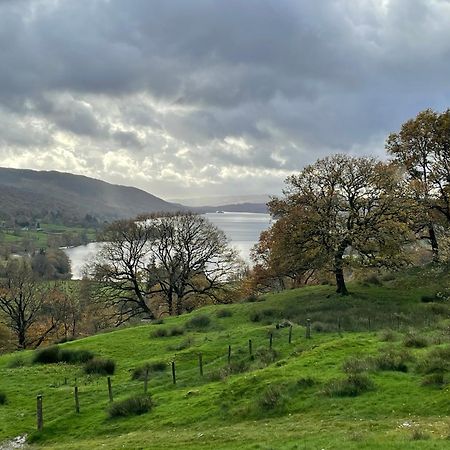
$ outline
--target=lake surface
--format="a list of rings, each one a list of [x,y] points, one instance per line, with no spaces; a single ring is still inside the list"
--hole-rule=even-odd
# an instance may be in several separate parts
[[[250,263],[250,250],[259,239],[260,233],[268,228],[271,223],[270,215],[266,214],[248,213],[209,213],[204,215],[219,228],[224,231],[230,242],[230,244],[238,250],[242,258],[248,263]],[[86,245],[70,248],[64,250],[71,261],[73,278],[76,279],[81,279],[84,265],[94,258],[99,249],[102,244],[94,242]]]

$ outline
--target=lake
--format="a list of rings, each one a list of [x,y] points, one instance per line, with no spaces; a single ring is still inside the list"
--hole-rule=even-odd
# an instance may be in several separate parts
[[[248,263],[250,263],[250,251],[253,246],[259,239],[260,233],[268,228],[271,223],[271,218],[269,214],[247,213],[237,213],[226,212],[222,213],[209,213],[204,215],[219,228],[224,231],[230,242],[230,244],[238,250],[242,258]],[[101,243],[94,242],[86,245],[64,249],[71,262],[73,278],[79,280],[82,276],[82,270],[84,265],[90,260],[95,257]]]

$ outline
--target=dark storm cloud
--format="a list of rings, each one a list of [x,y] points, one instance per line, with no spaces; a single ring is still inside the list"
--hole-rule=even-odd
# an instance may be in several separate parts
[[[140,185],[161,194],[176,194],[174,186],[183,181],[194,190],[209,186],[221,193],[236,187],[257,168],[251,191],[267,191],[290,170],[296,170],[323,154],[340,151],[382,154],[385,135],[424,107],[447,108],[450,102],[450,2],[446,0],[323,0],[316,2],[296,0],[176,0],[172,1],[124,0],[4,0],[0,2],[0,104],[5,123],[18,116],[17,126],[3,132],[0,141],[9,156],[18,149],[28,155],[37,146],[49,156],[56,147],[73,153],[77,170],[120,181],[112,172],[136,178],[136,167],[142,170]],[[34,144],[18,137],[26,126],[31,127]],[[33,159],[27,156],[20,164]]]

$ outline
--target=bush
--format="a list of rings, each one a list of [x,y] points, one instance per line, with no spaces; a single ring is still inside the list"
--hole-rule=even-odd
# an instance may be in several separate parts
[[[262,393],[257,402],[259,407],[264,410],[272,410],[282,405],[284,401],[283,391],[283,387],[280,385],[272,384],[267,387]]]
[[[109,375],[113,375],[115,371],[115,363],[112,359],[93,358],[86,363],[85,368],[85,373],[90,374]]]
[[[388,330],[383,330],[379,333],[379,337],[380,341],[385,342],[392,342],[397,340],[397,335],[393,330],[387,329]]]
[[[71,364],[81,363],[85,363],[94,358],[94,354],[88,350],[81,350],[61,349],[59,357],[61,362],[65,362]]]
[[[218,318],[222,318],[231,317],[233,314],[231,310],[227,309],[222,309],[217,311],[216,315]]]
[[[259,312],[253,311],[255,312],[251,312],[249,318],[251,322],[260,322],[261,320],[261,314]]]
[[[206,315],[198,315],[193,317],[186,323],[186,327],[190,329],[204,329],[208,327],[210,325],[211,321],[210,317]]]
[[[143,366],[138,367],[133,370],[132,377],[133,380],[144,380],[147,371],[148,369],[148,373],[162,372],[166,370],[167,369],[167,365],[166,363],[161,361],[162,362],[156,362],[144,364]]]
[[[430,351],[419,363],[417,367],[418,371],[425,374],[440,373],[444,373],[450,371],[450,347],[446,347],[444,348],[436,348]]]
[[[151,333],[151,337],[157,338],[162,337],[166,337],[168,334],[166,329],[164,328],[158,328]]]
[[[342,379],[333,380],[327,383],[324,389],[324,394],[333,397],[354,397],[359,395],[363,393],[374,389],[374,384],[372,380],[365,374],[352,374],[347,377],[348,378]]]
[[[179,336],[184,334],[185,332],[184,328],[180,327],[174,327],[170,329],[169,329],[167,333],[167,335],[172,337],[175,336]]]
[[[428,341],[426,337],[410,332],[405,337],[403,341],[404,346],[407,347],[419,348],[423,348],[428,346]]]
[[[153,406],[153,402],[149,394],[141,394],[139,395],[135,395],[120,401],[117,401],[111,404],[108,410],[109,415],[111,418],[116,417],[124,417],[134,415],[140,415],[145,413],[151,410]]]
[[[387,350],[380,355],[372,359],[373,367],[375,370],[388,371],[408,372],[408,367],[406,363],[413,358],[407,353],[399,351],[391,350]]]
[[[70,349],[66,348],[62,349],[57,346],[50,346],[36,351],[33,358],[33,363],[37,363],[46,364],[54,363],[63,362],[71,364],[84,363],[90,360],[94,357],[93,353],[87,350],[82,350]]]
[[[432,373],[430,374],[425,376],[422,381],[421,384],[423,386],[429,386],[441,388],[445,386],[446,385],[446,381],[443,373]]]
[[[363,357],[349,357],[343,364],[342,369],[345,373],[350,374],[356,374],[364,372],[370,369],[369,364],[367,360],[362,358]]]
[[[51,346],[35,351],[33,358],[33,363],[49,364],[54,363],[58,363],[60,360],[60,347],[56,346]]]
[[[254,358],[259,360],[264,366],[268,365],[276,361],[278,354],[274,349],[272,349],[265,347],[258,347],[254,353]]]
[[[0,391],[0,405],[2,405],[6,404],[7,400],[7,398],[6,394],[2,391]]]
[[[438,301],[440,299],[435,295],[437,294],[432,294],[434,295],[422,295],[421,298],[421,302],[425,303],[429,303]]]

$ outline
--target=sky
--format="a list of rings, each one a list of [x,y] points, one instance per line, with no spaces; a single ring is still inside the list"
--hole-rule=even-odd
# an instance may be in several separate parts
[[[450,0],[55,0],[0,0],[0,166],[71,172],[144,189],[165,199],[227,195],[279,194],[286,177],[319,158],[337,152],[385,158],[384,141],[390,132],[398,130],[402,123],[427,107],[441,111],[450,107]]]

